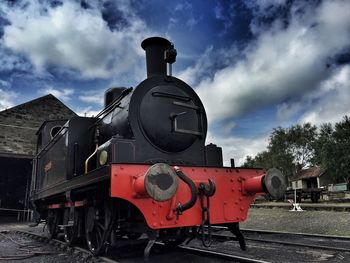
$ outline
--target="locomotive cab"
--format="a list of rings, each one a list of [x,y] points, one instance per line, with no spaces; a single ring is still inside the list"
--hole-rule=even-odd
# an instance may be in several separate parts
[[[36,152],[37,154],[41,151],[43,147],[47,145],[60,130],[62,127],[67,121],[68,120],[48,120],[44,122],[43,122],[36,133],[37,137],[37,147]]]
[[[94,130],[90,128],[96,121],[96,118],[72,117],[69,121],[63,120],[47,121],[42,124],[37,133],[38,137],[37,148],[37,154],[34,160],[32,180],[32,191],[40,190],[51,187],[54,185],[68,180],[79,175],[84,174],[84,163],[86,159],[90,154],[93,148],[93,142]]]

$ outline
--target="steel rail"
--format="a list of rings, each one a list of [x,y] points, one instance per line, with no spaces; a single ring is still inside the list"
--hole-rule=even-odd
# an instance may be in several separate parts
[[[311,204],[301,203],[302,207],[309,211],[326,211],[343,212],[350,211],[350,206],[346,205],[340,205],[336,206],[332,205],[312,206]],[[289,209],[293,208],[289,205],[281,204],[267,205],[269,204],[253,204],[252,203],[251,208],[271,209],[275,208],[284,209]]]
[[[318,249],[334,251],[346,252],[350,252],[350,248],[344,248],[331,246],[327,246],[314,244],[309,244],[301,242],[286,241],[270,239],[256,238],[245,237],[246,240],[258,242],[269,243],[291,246],[312,248],[314,249]],[[225,235],[215,233],[215,235],[213,232],[212,237],[217,239],[220,240],[235,240],[237,239],[233,236]],[[266,232],[264,233],[275,234],[282,234],[289,235],[289,234],[282,232]],[[322,238],[322,236],[312,235],[313,236],[308,235],[304,235],[307,237],[320,238]],[[350,239],[346,238],[345,240],[348,240],[350,245]],[[326,238],[331,238],[331,236],[326,236]],[[243,232],[248,232],[245,230],[243,230]],[[345,239],[340,238],[340,240],[344,240]],[[250,232],[256,232],[255,230],[253,231]],[[334,238],[332,239],[338,239],[336,238],[332,237]],[[294,233],[290,234],[293,235]]]
[[[48,239],[47,237],[34,233],[23,230],[13,230],[13,232],[21,234],[35,239],[55,246],[63,250],[69,250],[75,253],[79,253],[83,254],[86,259],[90,259],[88,261],[97,262],[116,263],[120,263],[110,258],[101,256],[97,257],[93,257],[90,251],[86,249],[76,246],[72,247],[68,246],[65,242],[55,239]],[[180,251],[193,254],[209,256],[215,258],[219,258],[229,260],[233,260],[238,262],[249,263],[271,263],[270,261],[266,261],[240,256],[233,255],[216,251],[208,250],[181,245],[176,248]],[[164,245],[160,242],[157,242],[158,245]]]
[[[240,228],[241,232],[246,233],[252,233],[269,234],[273,234],[290,235],[319,238],[332,239],[346,240],[350,242],[350,236],[346,236],[328,235],[316,234],[306,233],[294,232],[282,231],[266,230],[250,229]],[[224,230],[225,230],[229,231],[227,227],[223,226],[212,226],[213,229]]]
[[[259,260],[251,258],[234,255],[220,252],[211,250],[207,250],[181,245],[176,248],[183,251],[188,252],[195,254],[202,255],[229,260],[232,260],[245,263],[272,263],[269,261]]]
[[[346,252],[350,252],[350,247],[349,249],[345,248],[334,247],[332,246],[327,246],[311,244],[296,242],[292,242],[276,240],[266,239],[250,238],[246,238],[246,240],[254,241],[258,242],[271,243],[283,245],[293,246],[300,247],[304,247],[316,249],[326,250],[335,251]]]
[[[242,232],[251,233],[256,232],[254,233],[268,234],[272,234],[291,235],[300,236],[309,237],[320,238],[331,239],[348,240],[350,243],[350,237],[345,236],[327,235],[316,234],[306,233],[295,232],[281,231],[264,230],[246,229],[242,228],[241,230]]]
[[[104,257],[98,257],[94,258],[88,250],[77,246],[73,247],[69,247],[66,243],[55,239],[50,240],[44,236],[34,233],[28,232],[24,230],[14,230],[12,231],[29,236],[31,236],[40,241],[47,242],[60,248],[63,250],[71,250],[76,252],[74,253],[81,253],[87,258],[101,262],[115,263],[119,262],[110,258]],[[210,250],[206,250],[199,248],[182,245],[178,246],[179,251],[201,255],[209,256],[213,258],[220,258],[228,260],[233,260],[238,262],[257,263],[271,263],[268,261],[260,260],[246,257],[229,254],[217,251]],[[246,240],[267,243],[283,245],[317,249],[336,251],[346,252],[350,252],[350,247],[349,249],[345,248],[334,247],[319,245],[315,245],[298,242],[294,242],[275,240],[270,239],[252,238],[247,237]],[[215,239],[222,240],[235,240],[237,239],[233,236],[212,233],[212,237]],[[263,233],[276,234],[286,234],[285,232],[269,231],[263,231]],[[245,230],[243,231],[261,233],[261,231],[251,230]],[[227,230],[225,227],[214,227],[217,229]],[[313,235],[309,237],[324,237],[322,236]],[[333,238],[335,237],[329,236],[324,236],[327,238]],[[350,241],[350,238],[346,239]]]
[[[89,250],[82,248],[77,246],[71,247],[66,243],[62,241],[55,239],[50,239],[44,236],[34,233],[23,230],[11,230],[8,232],[13,232],[21,234],[26,236],[31,237],[39,241],[41,241],[55,246],[63,250],[71,251],[75,253],[79,253],[84,254],[86,259],[90,259],[89,262],[98,262],[115,263],[119,263],[119,262],[106,257],[101,256],[97,257],[94,257]]]

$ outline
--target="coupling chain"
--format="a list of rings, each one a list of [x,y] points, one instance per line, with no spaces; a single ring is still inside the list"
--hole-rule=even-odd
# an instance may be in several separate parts
[[[216,187],[213,181],[209,179],[209,184],[207,185],[204,183],[200,183],[199,185],[200,201],[202,212],[202,219],[200,229],[201,234],[201,238],[203,246],[208,247],[211,245],[212,241],[212,227],[210,221],[210,197],[214,195],[216,190]],[[208,230],[207,236],[206,237],[205,230],[205,226]],[[206,200],[206,205],[205,203]]]

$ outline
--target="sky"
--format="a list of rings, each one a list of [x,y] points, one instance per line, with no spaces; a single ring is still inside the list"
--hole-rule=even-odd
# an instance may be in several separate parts
[[[114,86],[136,87],[146,76],[144,50],[139,46],[143,39],[153,36],[165,37],[175,44],[178,54],[177,61],[173,66],[173,75],[187,82],[199,95],[205,106],[209,123],[207,143],[214,143],[223,147],[225,164],[229,163],[229,158],[235,158],[236,164],[241,165],[247,155],[253,156],[266,148],[271,131],[278,126],[283,127],[308,122],[317,125],[327,122],[334,123],[340,121],[344,115],[350,115],[350,1],[332,0],[325,1],[257,0],[207,0],[176,0],[172,1],[150,0],[129,1],[125,0],[87,0],[83,1],[71,0],[0,0],[0,111],[47,94],[52,94],[80,115],[94,116],[103,108],[104,90]]]

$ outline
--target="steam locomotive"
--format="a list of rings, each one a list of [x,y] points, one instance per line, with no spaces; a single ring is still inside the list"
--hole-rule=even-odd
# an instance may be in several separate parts
[[[171,66],[176,60],[177,53],[172,43],[166,39],[158,37],[151,37],[143,41],[141,45],[146,52],[147,78],[134,89],[122,87],[112,88],[105,92],[105,108],[95,117],[74,117],[67,121],[59,120],[51,120],[44,122],[38,131],[37,154],[34,158],[30,198],[39,220],[45,220],[50,238],[55,238],[59,232],[63,232],[65,241],[72,245],[79,238],[84,236],[91,252],[95,255],[103,254],[110,244],[121,238],[138,239],[142,234],[146,234],[149,240],[144,252],[146,259],[155,241],[160,239],[167,245],[175,246],[201,233],[203,245],[209,246],[212,225],[226,226],[237,236],[242,250],[246,247],[244,238],[239,229],[239,222],[246,219],[249,206],[256,196],[265,192],[276,198],[282,197],[285,189],[285,178],[276,168],[265,172],[261,169],[251,169],[223,166],[222,149],[214,144],[205,145],[207,126],[206,112],[200,99],[193,89],[183,81],[171,75]]]

